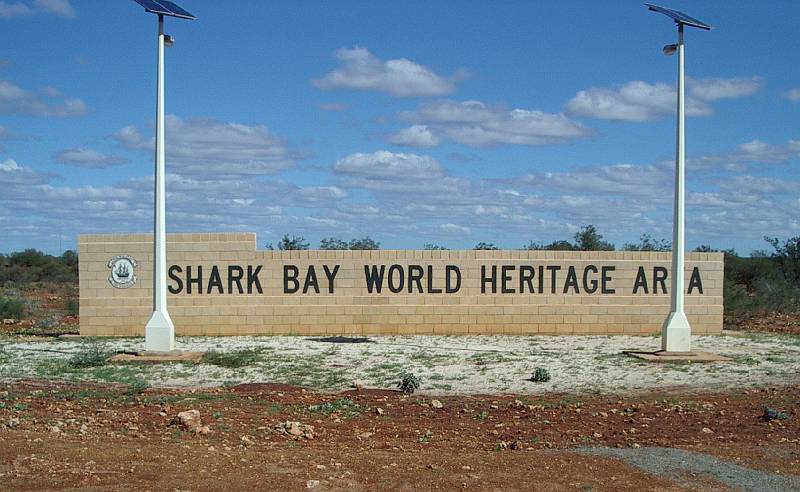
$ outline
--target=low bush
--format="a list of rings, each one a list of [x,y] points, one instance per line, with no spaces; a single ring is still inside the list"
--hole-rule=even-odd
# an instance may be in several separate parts
[[[254,349],[246,349],[237,351],[227,352],[209,351],[204,354],[201,360],[202,363],[215,365],[220,367],[237,368],[248,366],[258,362],[261,351]]]
[[[0,318],[5,318],[20,319],[25,317],[26,313],[26,305],[24,301],[20,299],[12,298],[0,297]]]

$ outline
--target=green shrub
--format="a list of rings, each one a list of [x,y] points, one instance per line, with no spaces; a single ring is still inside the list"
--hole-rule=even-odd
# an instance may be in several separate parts
[[[112,352],[106,350],[101,346],[97,344],[92,344],[87,348],[77,353],[71,357],[68,363],[70,367],[78,369],[79,368],[83,368],[96,367],[104,365],[112,354]]]
[[[0,318],[7,318],[20,319],[26,316],[26,306],[24,301],[20,299],[12,298],[0,297]]]
[[[246,349],[237,351],[227,352],[209,351],[204,354],[201,360],[202,363],[210,364],[222,367],[233,368],[238,368],[247,366],[258,362],[261,351],[256,349]]]
[[[65,302],[65,308],[68,315],[75,316],[79,315],[79,300],[74,297],[68,297]]]
[[[549,371],[545,368],[540,367],[536,367],[529,381],[536,382],[545,382],[550,381],[551,377]]]
[[[422,379],[412,373],[404,373],[401,375],[401,379],[398,384],[398,388],[404,393],[410,394],[415,392],[422,384]]]

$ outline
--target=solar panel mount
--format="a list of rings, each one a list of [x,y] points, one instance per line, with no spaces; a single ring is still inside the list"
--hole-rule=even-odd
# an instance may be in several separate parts
[[[196,17],[178,5],[171,1],[165,0],[133,0],[143,7],[146,12],[175,17],[184,19],[195,20]]]
[[[650,11],[661,13],[673,19],[676,24],[690,26],[706,30],[710,30],[714,27],[705,23],[682,12],[652,4],[647,3],[645,4]]]

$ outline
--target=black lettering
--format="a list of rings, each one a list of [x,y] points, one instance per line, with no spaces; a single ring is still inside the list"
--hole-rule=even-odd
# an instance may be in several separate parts
[[[615,271],[615,266],[601,266],[601,294],[614,294],[616,289],[607,287],[607,284],[613,280],[607,273]]]
[[[212,288],[216,287],[219,294],[223,294],[224,290],[218,268],[215,264],[212,268],[208,284],[206,293],[211,295]]]
[[[409,265],[408,270],[408,292],[413,294],[413,287],[415,283],[419,293],[424,293],[422,283],[422,279],[424,275],[424,271],[422,265]]]
[[[364,267],[367,286],[369,293],[373,293],[374,289],[377,293],[381,293],[382,285],[385,269],[385,265],[380,265],[380,271],[374,264],[370,272],[370,266],[366,265]]]
[[[520,265],[519,293],[525,293],[525,285],[527,285],[529,293],[535,293],[532,282],[534,277],[534,273],[535,271],[533,267],[529,265]]]
[[[228,292],[229,294],[233,293],[233,283],[235,282],[237,286],[238,293],[242,295],[243,291],[241,281],[244,275],[244,271],[241,266],[233,265],[228,265]]]
[[[653,281],[654,289],[653,293],[656,294],[658,293],[658,286],[660,283],[661,287],[662,293],[667,294],[666,284],[665,282],[668,276],[668,272],[666,267],[658,267],[654,267],[653,274]]]
[[[691,275],[689,283],[688,294],[691,294],[694,288],[697,287],[699,291],[699,294],[703,294],[703,289],[702,282],[700,274],[698,267],[694,267]]]
[[[259,265],[254,269],[251,265],[248,265],[247,270],[247,293],[252,294],[254,284],[259,295],[263,293],[262,289],[258,275],[262,267],[263,266]]]
[[[314,266],[310,265],[306,276],[303,288],[303,294],[309,293],[308,292],[309,287],[313,287],[316,293],[318,294],[320,293],[317,276],[316,275]]]
[[[544,291],[544,266],[540,265],[538,269],[538,293],[543,293]]]
[[[284,283],[284,294],[291,294],[295,293],[299,290],[300,286],[298,279],[299,274],[299,270],[296,266],[292,265],[284,265]],[[294,284],[290,288],[290,283]]]
[[[569,266],[567,276],[563,290],[563,293],[566,294],[571,286],[575,294],[579,294],[579,288],[578,281],[576,273],[574,266]]]
[[[501,277],[502,281],[501,288],[501,293],[506,294],[515,293],[515,289],[508,286],[512,279],[512,277],[509,272],[516,270],[516,266],[512,265],[502,265],[501,268]]]
[[[556,293],[557,271],[561,270],[561,266],[557,266],[549,265],[551,266],[546,266],[547,270],[551,272],[551,293],[555,294]]]
[[[645,271],[643,266],[639,266],[635,282],[632,293],[637,294],[639,289],[642,288],[645,294],[649,294],[649,289],[646,276]],[[657,290],[657,285],[654,285]],[[655,271],[654,273],[654,279],[655,277]]]
[[[196,284],[198,289],[198,293],[202,294],[202,266],[197,266],[197,277],[192,278],[192,267],[187,265],[186,271],[186,275],[187,283],[186,290],[187,294],[192,294],[192,284]]]
[[[326,275],[328,282],[328,292],[333,295],[334,291],[334,286],[335,278],[341,265],[336,264],[331,272],[327,265],[323,265],[323,269]]]
[[[438,294],[443,292],[441,288],[434,288],[433,283],[433,265],[428,265],[427,269],[428,277],[427,281],[428,289],[428,293]]]
[[[486,277],[486,266],[482,264],[481,269],[481,293],[484,294],[486,293],[486,284],[491,282],[491,289],[492,293],[497,293],[497,286],[496,282],[497,278],[497,269],[496,265],[492,265],[491,270],[491,277]]]
[[[598,282],[596,278],[592,278],[590,282],[588,279],[589,272],[596,274],[598,273],[598,268],[594,265],[590,264],[585,267],[583,274],[583,285],[584,291],[588,294],[592,294],[596,292],[598,288]]]
[[[459,291],[461,286],[461,273],[459,267],[455,265],[447,265],[445,269],[445,279],[446,277],[445,289],[446,293],[450,294],[455,293]],[[452,283],[451,272],[455,272],[455,286],[453,287]],[[410,273],[409,275],[409,281],[410,279]]]
[[[176,288],[169,284],[168,288],[169,292],[173,294],[179,294],[183,289],[183,281],[176,274],[182,273],[182,268],[177,265],[172,265],[168,270],[168,275],[170,279],[176,283]]]
[[[404,287],[405,281],[405,274],[403,269],[399,264],[394,264],[389,267],[387,277],[387,285],[390,291],[394,293],[398,293],[402,291]],[[395,283],[395,272],[399,272],[399,283]]]

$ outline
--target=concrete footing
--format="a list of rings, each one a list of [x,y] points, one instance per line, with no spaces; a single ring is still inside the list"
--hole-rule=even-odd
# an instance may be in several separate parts
[[[167,362],[190,362],[197,363],[201,361],[204,352],[195,352],[175,350],[166,352],[146,351],[132,353],[121,353],[114,356],[109,359],[110,362],[148,362],[152,363]]]
[[[710,362],[720,362],[731,361],[731,358],[707,352],[697,351],[686,352],[650,351],[625,350],[623,353],[639,359],[651,362],[695,362],[699,363]]]

